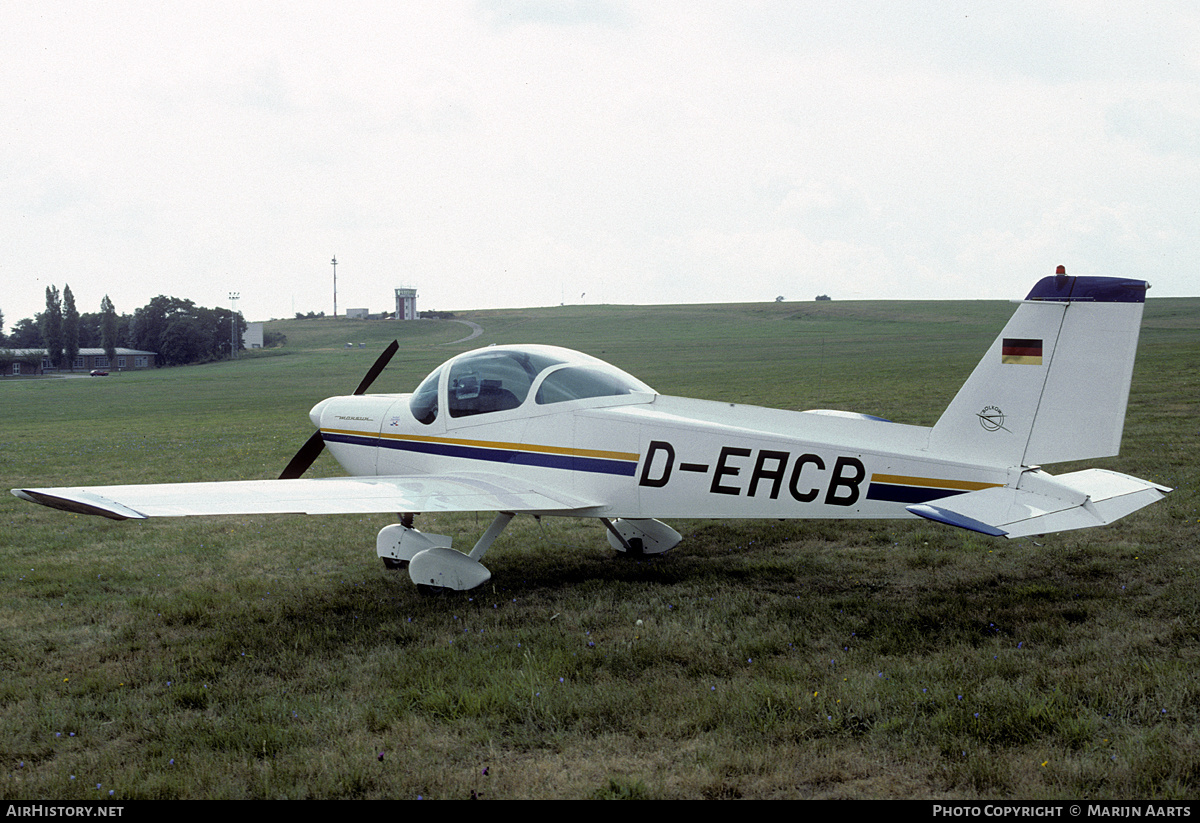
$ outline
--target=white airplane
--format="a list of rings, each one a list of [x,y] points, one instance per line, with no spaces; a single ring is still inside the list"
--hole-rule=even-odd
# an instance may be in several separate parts
[[[594,357],[550,345],[493,346],[457,355],[430,374],[412,394],[365,394],[397,348],[393,341],[352,395],[325,399],[309,412],[317,430],[277,480],[12,490],[20,498],[69,511],[117,519],[267,513],[401,513],[401,523],[383,527],[377,538],[377,554],[391,567],[407,566],[411,579],[422,588],[466,590],[491,579],[480,559],[515,514],[598,518],[607,527],[609,543],[620,552],[655,554],[672,549],[682,538],[660,518],[924,518],[994,536],[1017,537],[1107,524],[1162,498],[1170,488],[1114,472],[1094,468],[1053,477],[1035,465],[1118,454],[1147,282],[1114,278],[1068,277],[1061,270],[1034,287],[933,428],[898,424],[867,415],[825,410],[798,412],[660,395],[638,379]],[[412,528],[411,512],[496,511],[498,515],[468,554],[455,550],[449,537]],[[351,477],[299,479],[326,447]]]

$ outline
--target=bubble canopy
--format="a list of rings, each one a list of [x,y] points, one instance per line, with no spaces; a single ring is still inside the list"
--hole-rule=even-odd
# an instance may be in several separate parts
[[[411,397],[409,404],[413,417],[425,424],[433,423],[442,407],[454,418],[506,411],[531,403],[537,407],[588,399],[654,394],[654,390],[633,376],[597,358],[572,350],[554,346],[526,345],[522,346],[494,346],[465,353],[442,365],[425,379]]]

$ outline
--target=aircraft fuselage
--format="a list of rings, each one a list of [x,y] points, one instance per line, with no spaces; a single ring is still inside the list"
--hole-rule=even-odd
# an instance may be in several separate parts
[[[913,457],[925,449],[930,429],[859,417],[788,411],[638,392],[617,397],[589,398],[557,404],[539,413],[531,398],[517,408],[455,419],[444,416],[430,424],[419,423],[409,410],[411,395],[380,395],[334,398],[313,410],[327,447],[347,472],[359,476],[442,474],[451,471],[501,470],[509,478],[559,490],[596,505],[580,515],[622,518],[781,518],[912,517],[904,506],[1006,483],[1008,469],[966,464],[932,455]]]

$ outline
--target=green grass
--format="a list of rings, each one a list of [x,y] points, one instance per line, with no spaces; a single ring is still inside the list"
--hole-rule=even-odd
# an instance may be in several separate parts
[[[1167,499],[1106,528],[1005,542],[921,522],[673,522],[687,539],[663,558],[616,558],[595,521],[516,518],[488,554],[492,583],[468,594],[426,598],[374,557],[373,536],[389,517],[239,517],[111,523],[0,498],[0,795],[10,799],[360,797],[768,798],[777,797],[1196,798],[1200,784],[1200,603],[1196,459],[1200,430],[1200,299],[1148,302],[1121,457],[1089,462],[1177,487]],[[569,345],[606,358],[664,392],[792,408],[842,407],[918,424],[932,424],[1013,310],[1009,303],[852,303],[646,307],[566,307],[464,313],[487,331],[471,342],[460,323],[320,320],[274,322],[289,346],[228,363],[88,379],[0,380],[2,486],[273,477],[311,431],[306,410],[323,397],[351,391],[387,341],[399,336],[402,348],[374,391],[407,391],[450,354],[494,341]],[[419,527],[471,541],[491,520],[488,513],[419,517]],[[326,456],[314,472],[338,473]]]

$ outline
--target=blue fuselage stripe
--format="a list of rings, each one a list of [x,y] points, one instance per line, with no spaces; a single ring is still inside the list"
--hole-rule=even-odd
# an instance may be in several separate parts
[[[525,465],[576,471],[582,471],[632,477],[636,474],[636,462],[506,449],[498,449],[424,441],[412,441],[365,436],[323,433],[323,438],[326,442],[383,448],[426,454],[517,465]]]
[[[867,494],[867,499],[881,501],[909,504],[926,502],[964,493],[959,490],[951,489],[911,486],[872,482],[869,487]]]

